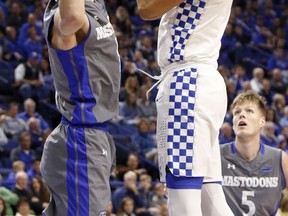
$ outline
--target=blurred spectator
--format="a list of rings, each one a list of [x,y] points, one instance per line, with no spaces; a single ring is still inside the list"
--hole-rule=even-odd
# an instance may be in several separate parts
[[[277,138],[277,145],[278,143],[277,148],[278,148],[284,151],[285,152],[287,152],[287,143],[285,137],[283,135],[279,135]]]
[[[10,52],[5,55],[5,59],[10,62],[10,63],[13,67],[19,64],[23,59],[23,47],[18,43],[17,38],[17,31],[15,27],[13,26],[6,26],[6,37],[9,42],[10,46]]]
[[[6,115],[2,115],[0,119],[1,125],[1,126],[4,130],[5,134],[11,139],[18,141],[19,137],[23,131],[28,131],[28,127],[24,120],[20,118],[17,116],[19,112],[19,104],[16,102],[11,102],[10,104],[9,102],[9,107],[7,112]]]
[[[279,120],[277,118],[275,110],[272,108],[268,107],[267,109],[266,107],[266,121],[269,121],[274,123],[275,133],[277,135],[279,135],[281,132],[281,128],[279,124]]]
[[[106,212],[106,216],[115,216],[117,215],[113,213],[113,206],[111,201],[110,201],[107,208]]]
[[[4,132],[3,128],[0,126],[0,147],[4,146],[8,143],[8,139],[5,133]]]
[[[280,117],[279,123],[281,127],[287,126],[288,128],[288,106],[287,104],[284,108],[284,115],[281,119]]]
[[[152,198],[152,207],[154,207],[160,209],[162,205],[167,203],[167,198],[165,194],[165,188],[164,184],[159,182],[158,184],[157,182],[154,188],[154,194]]]
[[[20,171],[25,171],[25,165],[23,161],[17,160],[19,161],[14,161],[12,164],[12,169],[9,173],[7,179],[6,177],[5,182],[9,183],[11,185],[15,186],[16,182],[16,177],[15,179],[16,173],[18,173]]]
[[[33,159],[31,168],[27,170],[27,173],[29,181],[30,182],[33,180],[31,179],[35,177],[39,177],[41,178],[40,165],[41,159],[39,157],[35,157],[37,158]]]
[[[32,203],[37,204],[38,208],[33,211],[35,211],[36,215],[41,215],[43,210],[46,208],[49,202],[50,198],[50,193],[47,187],[43,181],[39,176],[36,176],[32,178],[31,185],[31,194],[32,192],[31,201]]]
[[[275,134],[275,130],[274,123],[269,121],[266,121],[265,125],[262,130],[260,135],[261,143],[263,143],[272,147],[278,148],[277,147],[277,140]]]
[[[263,68],[259,67],[257,67],[253,69],[253,77],[250,82],[252,90],[258,93],[259,94],[263,88],[262,82],[264,78],[264,72]]]
[[[49,134],[43,131],[42,130],[40,126],[40,121],[39,119],[34,117],[30,117],[28,121],[27,120],[28,130],[30,134],[32,139],[32,141],[31,148],[42,155],[43,147],[43,146],[48,135]]]
[[[138,133],[135,134],[132,139],[132,146],[134,146],[136,147],[135,151],[140,154],[144,156],[146,158],[150,160],[154,163],[157,164],[157,147],[152,136],[150,135],[149,130],[149,120],[142,118],[137,125]]]
[[[269,58],[267,67],[268,67],[269,70],[274,70],[272,69],[278,68],[282,70],[288,70],[288,57],[283,47],[276,47],[274,51],[272,56]]]
[[[273,96],[272,108],[274,109],[278,120],[282,118],[284,115],[284,108],[286,104],[286,101],[284,95],[277,93]]]
[[[120,101],[124,101],[129,95],[130,94],[134,93],[137,97],[139,95],[140,87],[140,85],[138,79],[135,75],[130,75],[132,76],[128,76],[125,82],[125,83],[124,87],[121,88],[119,98]]]
[[[233,142],[235,138],[233,132],[232,125],[228,122],[224,122],[221,127],[220,129],[219,138],[219,144],[223,144]]]
[[[147,173],[146,169],[142,168],[141,167],[138,156],[136,154],[130,153],[127,158],[126,165],[119,165],[117,168],[117,177],[119,180],[123,180],[125,173],[129,171],[133,171],[134,172],[139,176],[142,174]]]
[[[121,187],[115,190],[112,196],[113,212],[115,213],[119,211],[121,206],[121,201],[124,197],[128,197],[132,199],[134,201],[135,207],[135,213],[140,212],[145,210],[143,201],[139,193],[137,186],[137,177],[136,173],[132,171],[128,171],[124,176],[124,186]]]
[[[128,93],[128,95],[124,103],[120,108],[119,113],[121,119],[122,116],[122,122],[125,124],[131,125],[135,125],[138,124],[140,117],[140,110],[138,105],[137,104],[137,95],[134,93]]]
[[[139,97],[137,101],[137,102],[139,109],[140,113],[140,117],[150,119],[156,118],[157,113],[156,106],[155,102],[153,100],[149,100],[146,95],[146,93],[149,89],[148,86],[141,86],[140,91]]]
[[[169,211],[168,210],[167,203],[163,203],[160,208],[160,215],[158,216],[169,216]]]
[[[152,190],[152,177],[150,175],[146,174],[142,174],[139,179],[139,184],[138,188],[141,198],[142,196],[143,204],[145,209],[153,212],[153,209],[150,209],[152,200],[152,195],[153,197],[154,193]]]
[[[275,68],[272,70],[271,85],[271,90],[277,93],[284,94],[285,94],[287,85],[284,81],[282,73],[280,69],[279,68]]]
[[[262,82],[262,89],[259,94],[264,97],[267,104],[267,106],[271,106],[273,101],[273,98],[275,93],[271,88],[271,81],[268,79],[264,78]]]
[[[243,91],[243,86],[245,81],[249,80],[246,74],[246,70],[243,66],[244,65],[239,65],[235,65],[232,70],[233,72],[232,78],[231,76],[230,79],[231,80],[234,82],[236,90],[237,93],[241,91],[242,89]]]
[[[120,207],[118,211],[117,216],[136,216],[135,212],[134,211],[134,200],[132,198],[128,197],[124,197],[121,201],[120,203]]]
[[[46,121],[40,114],[36,112],[36,104],[34,100],[30,98],[29,98],[24,101],[24,111],[18,114],[18,117],[22,119],[26,122],[31,118],[29,117],[34,117],[40,120],[40,124],[41,130],[45,133],[49,134],[51,131],[49,124]]]
[[[23,11],[24,6],[22,5],[20,1],[18,1],[13,2],[9,3],[11,4],[6,4],[8,5],[8,9],[9,11],[8,16],[6,20],[8,26],[12,26],[16,28],[17,30],[18,31],[24,22],[25,20],[26,15],[24,9]]]
[[[31,149],[32,140],[31,139],[31,135],[27,132],[23,132],[20,137],[19,140],[19,147],[16,148],[11,151],[10,158],[12,162],[19,160],[23,161],[27,170],[32,166],[32,162],[36,156],[35,151]]]
[[[30,205],[29,200],[28,200],[24,198],[21,199],[20,199],[17,205],[17,212],[15,216],[35,216],[35,215],[34,211],[30,208]]]
[[[0,198],[0,216],[6,216],[7,212],[6,214],[6,205],[5,201],[1,196]]]
[[[25,171],[20,171],[18,172],[17,172],[15,177],[16,183],[15,188],[14,186],[13,191],[16,195],[17,194],[20,199],[24,198],[30,201],[31,199],[31,192],[28,187],[28,177]]]
[[[0,206],[0,215],[3,216],[10,216],[14,215],[13,210],[14,209],[19,199],[17,195],[10,190],[5,187],[2,186],[2,179],[3,181],[1,174],[0,177],[0,196],[1,200],[0,202],[4,200],[5,204],[4,209],[5,211],[3,215],[3,211],[1,214],[1,203]],[[2,207],[3,209],[3,206]]]
[[[14,74],[15,72],[15,82],[13,85],[13,87],[17,88],[20,96],[24,100],[28,98],[34,98],[38,100],[44,99],[47,98],[48,93],[45,90],[43,86],[44,80],[43,81],[43,76],[40,70],[39,65],[39,55],[35,52],[31,52],[28,57],[28,59],[25,63],[20,63],[15,69]]]

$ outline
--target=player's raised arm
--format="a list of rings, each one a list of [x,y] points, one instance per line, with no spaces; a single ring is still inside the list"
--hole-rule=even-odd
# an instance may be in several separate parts
[[[159,18],[163,15],[168,11],[174,7],[179,5],[181,3],[185,1],[181,0],[152,0],[154,1],[148,0],[137,0],[137,7],[139,11],[139,15],[140,15],[142,19],[147,20],[154,20]]]
[[[68,36],[72,35],[85,26],[88,22],[88,20],[85,14],[85,7],[84,0],[59,0],[59,5],[58,10],[57,10],[55,15],[54,22],[55,26],[63,36]]]

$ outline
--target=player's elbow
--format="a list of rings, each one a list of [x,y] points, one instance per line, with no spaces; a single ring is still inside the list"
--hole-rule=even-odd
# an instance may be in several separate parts
[[[66,35],[70,35],[75,33],[84,25],[85,21],[85,17],[81,14],[73,14],[69,16],[67,16],[61,19],[60,26],[60,30],[61,34]]]

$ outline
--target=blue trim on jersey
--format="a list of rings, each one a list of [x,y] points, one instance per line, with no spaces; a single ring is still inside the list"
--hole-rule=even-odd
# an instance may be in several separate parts
[[[97,122],[97,120],[94,114],[93,113],[92,109],[96,104],[96,100],[91,89],[91,87],[89,81],[89,75],[88,68],[84,52],[84,44],[79,45],[76,49],[73,49],[73,55],[74,61],[76,64],[76,66],[80,82],[80,91],[82,92],[82,96],[84,100],[84,121],[88,123],[89,122]]]
[[[68,202],[67,211],[67,215],[75,215],[77,208],[77,203],[76,199],[77,195],[76,188],[76,164],[75,166],[76,160],[76,154],[74,145],[75,143],[73,139],[74,135],[73,130],[72,128],[68,127],[67,134],[68,132],[67,139],[66,147],[67,149],[67,160],[66,164],[67,170],[66,179],[67,193],[68,195],[67,200],[68,198],[67,204]]]
[[[263,156],[265,152],[264,144],[260,143],[260,149],[259,151]]]
[[[78,162],[77,160],[78,186],[78,194],[79,212],[78,216],[85,216],[89,215],[89,183],[88,181],[87,152],[85,140],[85,130],[86,129],[82,128],[77,130],[75,135],[78,142],[77,145],[77,156]]]
[[[86,124],[74,124],[68,120],[64,117],[62,116],[61,120],[61,124],[73,126],[72,127],[90,128],[92,128],[104,131],[104,132],[108,132],[109,130],[109,122],[107,121],[102,123]]]
[[[167,188],[176,189],[201,189],[203,183],[204,177],[186,177],[178,176],[180,177],[175,176],[170,172],[166,172],[166,182]]]
[[[231,151],[234,155],[237,151],[237,149],[235,143],[235,142],[231,142]],[[263,156],[265,152],[265,149],[264,144],[260,143],[260,149],[259,151]]]
[[[75,104],[75,106],[73,114],[72,123],[81,123],[92,124],[97,122],[96,118],[91,109],[96,105],[96,100],[94,96],[90,87],[88,70],[86,61],[84,53],[84,43],[82,43],[71,50],[65,51],[57,50],[57,55],[65,73],[69,84],[69,88],[71,92],[70,100]]]

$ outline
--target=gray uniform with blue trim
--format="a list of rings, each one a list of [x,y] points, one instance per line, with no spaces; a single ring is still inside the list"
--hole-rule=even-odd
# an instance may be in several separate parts
[[[227,202],[233,212],[237,216],[245,215],[248,216],[252,215],[259,216],[268,216],[275,215],[280,204],[281,192],[285,187],[286,184],[282,168],[282,154],[281,150],[262,144],[259,152],[255,159],[248,161],[245,160],[238,154],[234,143],[221,145],[223,182],[223,187]]]
[[[52,193],[52,199],[44,214],[56,216],[75,215],[79,216],[96,215],[106,215],[105,211],[110,198],[109,176],[115,161],[115,148],[112,138],[107,132],[107,122],[118,114],[118,99],[120,80],[120,62],[118,52],[118,47],[114,31],[105,8],[104,1],[85,1],[85,10],[90,23],[90,31],[86,39],[75,47],[66,51],[53,49],[48,40],[48,34],[55,11],[58,6],[56,2],[51,0],[45,11],[44,24],[44,29],[49,49],[50,64],[56,91],[56,105],[63,117],[61,123],[46,140],[41,165],[41,172]]]

